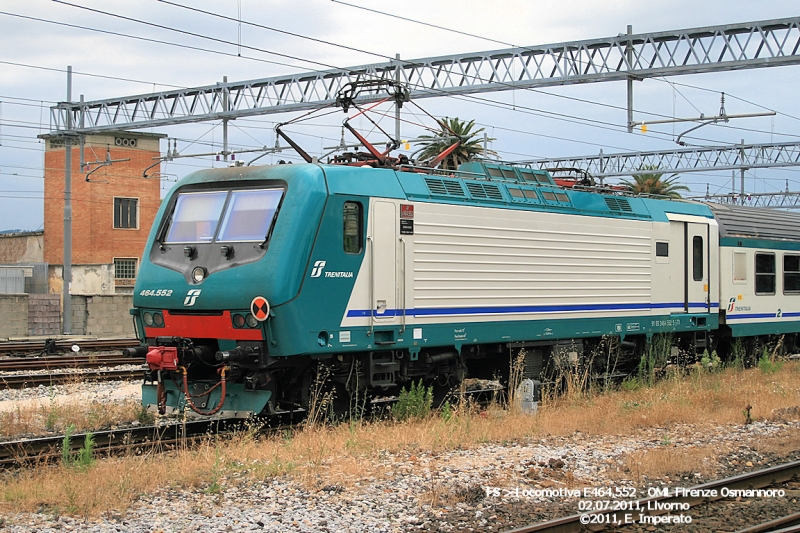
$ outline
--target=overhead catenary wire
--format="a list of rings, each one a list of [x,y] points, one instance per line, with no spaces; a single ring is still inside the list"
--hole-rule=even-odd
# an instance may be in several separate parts
[[[81,6],[77,6],[60,0],[54,0],[69,6],[78,7],[84,9],[89,9],[93,11],[111,16],[126,18],[130,17],[125,17],[112,13],[105,12],[100,10],[95,10]],[[185,32],[184,30],[180,30],[161,25],[154,25],[161,28],[192,34],[190,35],[198,35],[192,32]],[[580,122],[587,119],[582,117],[578,117],[562,114],[560,115],[564,116],[569,117]],[[618,125],[611,123],[604,122],[604,124],[612,127],[618,127]],[[219,42],[227,43],[228,44],[233,44],[228,41],[220,39],[215,39]],[[598,105],[608,105],[606,104],[598,103],[584,100],[585,102],[590,103],[594,103]],[[542,110],[536,110],[542,113],[549,113],[549,112]],[[154,24],[144,21],[138,21],[145,24]],[[477,98],[481,99],[470,95],[466,95],[473,99]],[[554,96],[550,93],[544,92],[542,93]],[[336,46],[336,43],[329,43]],[[708,140],[706,139],[697,139],[700,140]],[[609,106],[612,107],[618,107],[616,106]],[[138,20],[136,19],[130,19],[133,20]],[[599,122],[603,123],[602,121]]]
[[[536,133],[532,132],[529,133],[532,135],[536,135]],[[588,101],[586,102],[590,103],[592,102]],[[602,145],[596,145],[599,146],[604,146]],[[613,107],[617,107],[615,106],[610,106]],[[546,93],[544,94],[548,94],[550,93]],[[293,67],[296,68],[298,67]],[[515,109],[514,111],[516,111]],[[608,124],[610,124],[609,122]]]
[[[78,5],[67,2],[63,0],[52,0],[52,1],[69,6],[87,10],[92,12],[152,26],[170,31],[174,31],[204,39],[208,39],[217,42],[231,45],[235,45],[236,43],[191,32],[129,17],[105,11]],[[574,120],[580,121],[582,120],[591,121],[591,119],[583,119],[580,117],[567,115],[562,113],[555,113],[542,110],[535,110],[541,113],[551,113],[558,116],[568,117]],[[467,98],[479,101],[486,101],[491,102],[491,100],[486,99],[472,95],[464,95],[456,98]],[[341,69],[341,67],[313,61],[309,60],[303,60],[305,61],[317,64],[328,68]],[[245,47],[255,50],[285,56],[284,54],[268,51],[254,47]],[[595,121],[603,124],[616,127],[616,124],[600,121]],[[441,91],[443,96],[450,96],[445,91]],[[293,56],[288,56],[297,59],[299,59]]]

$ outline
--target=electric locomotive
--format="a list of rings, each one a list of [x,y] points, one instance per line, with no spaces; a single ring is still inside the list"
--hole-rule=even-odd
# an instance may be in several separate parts
[[[536,377],[552,364],[578,364],[587,353],[600,354],[592,360],[607,373],[637,364],[649,336],[669,332],[678,344],[698,351],[713,347],[720,327],[719,226],[710,207],[701,203],[621,196],[612,192],[559,188],[547,172],[519,166],[474,161],[447,172],[402,167],[398,169],[312,163],[203,170],[185,177],[165,198],[152,229],[137,278],[132,313],[148,364],[142,402],[163,412],[187,407],[203,415],[243,416],[307,408],[311,391],[320,384],[332,394],[334,412],[345,412],[356,394],[393,394],[409,382],[421,380],[443,393],[467,377],[491,378],[508,372],[510,351],[526,349],[526,374]],[[607,339],[615,339],[620,348],[612,362]]]

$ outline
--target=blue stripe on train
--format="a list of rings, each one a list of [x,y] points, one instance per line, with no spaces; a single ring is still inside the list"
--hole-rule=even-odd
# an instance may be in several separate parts
[[[633,311],[659,309],[683,309],[684,303],[674,303],[619,304],[587,304],[540,306],[509,306],[487,307],[421,308],[403,310],[399,309],[388,309],[381,313],[377,313],[368,309],[351,310],[346,313],[348,318],[376,316],[381,317],[412,316],[420,317],[425,316],[480,315],[490,314],[495,315],[533,313],[558,313],[600,311]],[[694,302],[689,305],[689,310],[700,314],[708,309],[708,304],[701,302]],[[719,302],[710,304],[712,309],[719,309]]]
[[[727,321],[737,320],[758,319],[790,318],[795,318],[800,317],[800,312],[784,312],[779,316],[774,312],[770,313],[759,313],[745,314],[727,315],[726,318]]]

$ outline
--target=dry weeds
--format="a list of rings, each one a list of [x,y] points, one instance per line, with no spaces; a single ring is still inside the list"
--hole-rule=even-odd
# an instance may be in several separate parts
[[[617,477],[631,479],[637,483],[642,482],[643,478],[664,478],[679,477],[684,474],[693,475],[697,473],[708,476],[714,473],[716,469],[716,463],[714,459],[719,455],[723,455],[729,451],[717,445],[712,447],[679,447],[668,445],[649,449],[641,450],[627,454],[622,457],[622,468]]]
[[[52,399],[39,405],[27,406],[17,405],[13,411],[0,412],[0,436],[11,439],[23,435],[39,435],[51,432],[62,433],[71,425],[78,431],[93,430],[127,424],[138,419],[142,411],[140,402],[131,399],[123,401],[105,402],[80,400],[58,401]]]
[[[475,448],[485,443],[523,442],[531,438],[572,434],[623,435],[634,433],[641,428],[669,428],[677,424],[693,424],[697,426],[738,425],[745,424],[744,407],[751,404],[753,420],[770,419],[800,404],[800,363],[787,363],[779,373],[763,374],[758,369],[710,374],[700,372],[686,379],[670,378],[651,388],[603,394],[574,394],[545,401],[536,416],[494,408],[483,411],[467,406],[455,407],[449,421],[437,416],[401,423],[386,421],[349,423],[284,433],[264,438],[247,431],[221,442],[209,441],[197,447],[168,453],[100,460],[87,471],[55,465],[0,474],[0,512],[37,511],[95,516],[111,510],[124,511],[139,497],[173,489],[200,488],[214,494],[242,481],[255,483],[285,475],[309,489],[318,490],[325,486],[349,487],[358,481],[392,474],[386,470],[400,468],[389,459],[398,454],[411,463],[431,464],[420,457],[443,451]],[[718,454],[719,449],[662,447],[623,458],[631,472],[649,476],[702,470],[705,456]],[[449,502],[471,497],[469,493],[460,494],[440,492],[433,483],[427,497],[430,501]],[[765,441],[760,446],[779,446],[779,442]]]

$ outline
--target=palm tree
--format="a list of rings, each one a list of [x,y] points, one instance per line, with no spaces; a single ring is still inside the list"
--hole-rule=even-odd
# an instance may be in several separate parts
[[[425,147],[417,154],[417,160],[421,162],[432,160],[460,139],[462,143],[442,161],[442,169],[456,170],[461,163],[472,160],[478,156],[488,157],[498,155],[492,150],[484,150],[483,144],[484,140],[480,134],[484,131],[484,127],[473,131],[475,120],[467,122],[461,120],[456,117],[452,118],[445,117],[439,124],[441,129],[433,135],[422,135],[418,144]],[[494,141],[494,138],[487,138],[486,141]]]
[[[636,194],[662,196],[673,198],[681,198],[679,191],[690,191],[689,187],[676,183],[679,174],[673,174],[666,179],[662,179],[663,173],[652,172],[633,176],[633,180],[621,180],[620,184],[624,186],[628,191]],[[644,165],[638,170],[650,170],[654,171],[658,170],[658,165]]]

